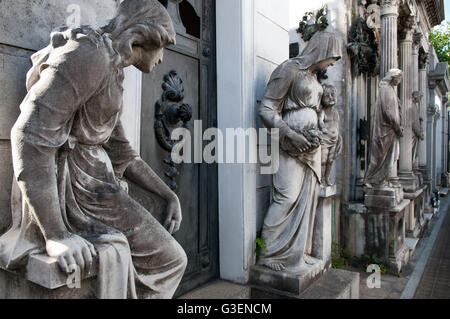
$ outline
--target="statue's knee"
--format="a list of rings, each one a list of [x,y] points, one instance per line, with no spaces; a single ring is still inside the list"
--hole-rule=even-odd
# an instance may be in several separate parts
[[[176,240],[172,238],[169,245],[170,257],[171,255],[173,259],[177,260],[177,262],[184,270],[187,266],[188,259],[184,250],[181,246]]]

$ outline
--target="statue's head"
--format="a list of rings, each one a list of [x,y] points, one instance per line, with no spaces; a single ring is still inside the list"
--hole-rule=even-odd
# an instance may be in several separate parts
[[[413,101],[415,104],[419,104],[421,100],[423,97],[423,93],[420,91],[414,91],[412,95],[413,99]]]
[[[399,69],[391,69],[385,76],[383,79],[383,81],[389,83],[389,85],[396,86],[397,86],[401,83],[403,76],[403,72]]]
[[[307,43],[301,54],[295,59],[302,69],[309,69],[312,73],[322,72],[332,65],[342,57],[341,46],[336,34],[323,31],[321,31],[314,34],[312,38]]]
[[[103,28],[104,32],[109,34],[114,46],[122,58],[123,66],[133,65],[143,72],[148,73],[158,64],[162,62],[164,48],[175,43],[176,33],[175,33],[172,21],[165,7],[158,0],[125,0],[120,5],[116,15],[107,26]]]
[[[322,105],[325,107],[333,107],[336,105],[337,101],[337,92],[336,87],[330,84],[322,84],[323,88]]]

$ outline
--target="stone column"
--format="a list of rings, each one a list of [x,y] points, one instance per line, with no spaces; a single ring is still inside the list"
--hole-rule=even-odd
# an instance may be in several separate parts
[[[427,97],[428,93],[427,82],[427,73],[428,57],[428,53],[423,53],[419,55],[419,90],[423,93],[423,97],[421,101],[420,110],[420,115],[423,120],[423,124],[424,140],[419,142],[419,167],[422,171],[426,168],[427,164],[427,103]]]
[[[390,69],[398,67],[397,44],[397,28],[398,10],[399,0],[381,0],[381,55],[380,76],[381,80]]]
[[[403,80],[400,87],[401,111],[402,125],[404,129],[404,135],[400,140],[399,178],[405,192],[415,192],[418,187],[418,178],[413,174],[412,151],[412,140],[413,136],[412,127],[412,97],[414,81],[413,78],[414,74],[413,70],[414,66],[413,59],[413,22],[411,19],[407,20],[405,19],[402,24],[400,47],[400,65],[403,72]]]
[[[413,36],[412,57],[412,61],[413,63],[411,65],[412,69],[411,74],[412,72],[412,81],[413,85],[412,92],[419,91],[420,88],[419,83],[420,79],[419,78],[419,46],[421,42],[422,37],[422,33],[416,32],[415,32]],[[412,159],[413,163],[412,164],[414,172],[418,172],[419,166],[419,158],[413,159],[415,158]],[[416,108],[417,106],[416,105],[412,105],[412,107]],[[417,173],[415,174],[419,174],[421,173]]]
[[[437,85],[436,81],[429,81],[428,85],[429,91],[429,103],[427,107],[427,136],[426,140],[427,144],[427,154],[426,169],[426,173],[424,177],[427,182],[430,183],[432,193],[434,190],[433,180],[435,180],[435,176],[433,176],[434,168],[434,164],[435,158],[434,156],[435,152],[434,141],[435,143],[435,138],[434,134],[435,130],[435,116],[437,115],[436,104],[435,100],[436,96],[435,90]]]

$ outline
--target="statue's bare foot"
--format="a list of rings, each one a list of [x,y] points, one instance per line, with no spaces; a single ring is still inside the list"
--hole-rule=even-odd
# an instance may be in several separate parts
[[[306,255],[304,255],[304,259],[303,257],[305,263],[309,265],[315,265],[317,262],[317,260],[316,260],[310,256]]]
[[[271,263],[263,265],[275,271],[282,271],[286,269],[285,265],[282,263]]]

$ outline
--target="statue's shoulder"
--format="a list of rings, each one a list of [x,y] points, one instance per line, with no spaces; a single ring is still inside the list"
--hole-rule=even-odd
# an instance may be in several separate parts
[[[115,53],[107,37],[95,30],[90,28],[85,27],[76,29],[67,29],[63,31],[56,31],[51,34],[50,39],[48,63],[51,63],[58,67],[68,68],[70,70],[77,68],[83,70],[91,69],[94,72],[101,72],[111,68],[111,65],[114,61]]]
[[[289,59],[280,64],[273,72],[272,74],[272,78],[289,78],[294,76],[299,72],[304,71],[299,68],[299,62],[294,59]]]

